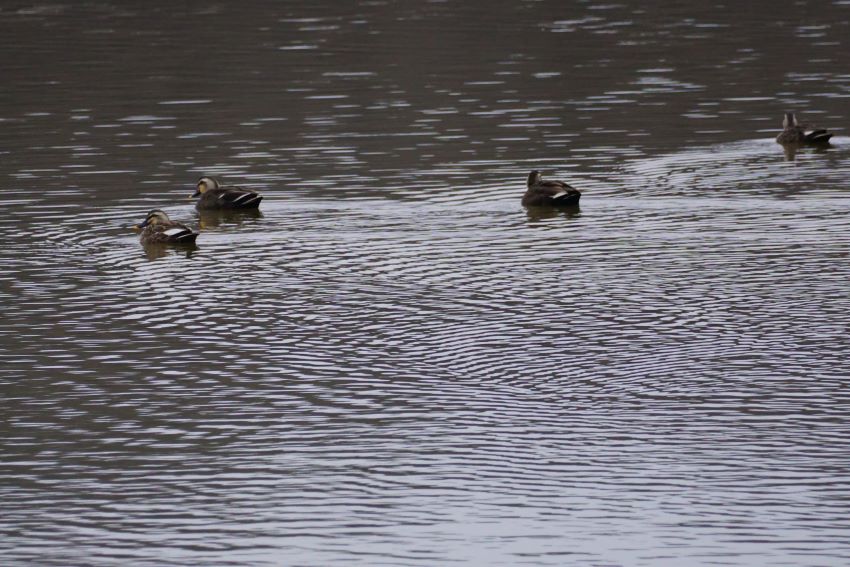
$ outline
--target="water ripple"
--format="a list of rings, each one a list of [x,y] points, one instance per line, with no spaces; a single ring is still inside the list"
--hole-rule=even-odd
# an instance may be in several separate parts
[[[778,5],[736,14],[708,5],[654,10],[605,3],[429,3],[428,8],[368,3],[339,8],[296,2],[233,10],[222,4],[133,12],[105,5],[0,8],[6,89],[0,96],[4,215],[0,215],[0,386],[3,394],[0,553],[7,564],[260,565],[353,565],[652,565],[847,564],[847,462],[848,206],[847,74],[836,54],[823,49],[847,36],[839,3],[814,10]],[[215,174],[264,192],[261,213],[199,214],[185,197],[200,174]],[[531,168],[583,190],[580,210],[525,212],[518,203]],[[201,231],[196,248],[144,247],[131,228],[153,207]],[[837,131],[832,147],[787,153],[772,140],[786,107]]]

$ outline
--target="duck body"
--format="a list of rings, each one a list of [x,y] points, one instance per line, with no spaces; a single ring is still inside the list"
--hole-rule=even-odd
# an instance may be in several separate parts
[[[793,144],[824,145],[828,144],[833,134],[825,129],[812,129],[805,125],[801,125],[793,112],[786,112],[783,122],[783,131],[777,136],[776,141],[781,144]]]
[[[143,244],[194,244],[199,233],[193,231],[188,227],[178,222],[170,220],[166,213],[157,209],[149,212],[143,222],[136,226],[142,230],[139,241]]]
[[[578,205],[581,195],[581,191],[561,181],[553,180],[544,180],[539,172],[535,170],[531,171],[527,179],[527,190],[522,199],[522,205],[526,207],[566,207]]]
[[[202,210],[243,209],[257,209],[263,198],[258,192],[235,186],[223,186],[218,179],[211,177],[201,177],[196,186],[196,190],[190,197],[200,197],[195,207]]]

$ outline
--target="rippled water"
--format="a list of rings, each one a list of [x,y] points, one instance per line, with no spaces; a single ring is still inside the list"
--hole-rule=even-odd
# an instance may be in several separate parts
[[[363,2],[350,5],[298,1],[186,7],[154,2],[139,12],[110,2],[0,7],[0,204],[0,362],[0,502],[0,558],[4,565],[130,564],[135,565],[844,565],[850,562],[850,433],[848,381],[850,201],[850,79],[846,67],[850,5],[846,1],[710,5],[531,2]],[[198,214],[186,197],[202,172],[256,188],[266,195],[259,214]],[[532,167],[584,189],[581,211],[524,211],[518,203]],[[130,227],[155,206],[201,230],[196,248],[143,248]],[[787,154],[773,140],[786,108],[837,133],[832,148]]]

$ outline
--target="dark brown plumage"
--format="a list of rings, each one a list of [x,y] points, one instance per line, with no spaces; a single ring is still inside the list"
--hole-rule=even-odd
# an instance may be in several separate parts
[[[166,213],[157,209],[149,212],[144,221],[136,227],[143,230],[140,235],[140,242],[143,244],[191,244],[195,242],[198,234],[183,224],[170,220]]]
[[[200,197],[195,208],[208,210],[215,209],[257,209],[263,197],[255,191],[235,186],[224,186],[214,177],[203,177],[197,183],[196,190],[190,197]]]
[[[776,141],[781,144],[795,144],[824,145],[828,144],[833,134],[824,129],[813,129],[804,124],[800,125],[797,120],[796,115],[792,112],[786,112],[783,122],[783,131],[777,136]]]
[[[562,207],[578,205],[581,195],[580,191],[563,182],[554,180],[543,180],[541,174],[536,170],[532,170],[528,176],[527,181],[527,190],[522,199],[522,205],[526,207],[539,207],[543,206],[556,207]]]

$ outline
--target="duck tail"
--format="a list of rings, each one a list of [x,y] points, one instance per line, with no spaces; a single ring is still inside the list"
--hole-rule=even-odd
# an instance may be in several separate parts
[[[824,129],[818,129],[820,130],[815,130],[809,133],[805,136],[805,141],[811,143],[828,143],[833,134]]]
[[[553,200],[555,204],[560,205],[574,205],[578,203],[582,194],[576,190],[577,191],[563,192],[557,195],[553,196]]]
[[[251,208],[258,207],[263,198],[261,195],[254,193],[255,194],[250,194],[250,196],[239,203],[240,206],[246,208]]]

